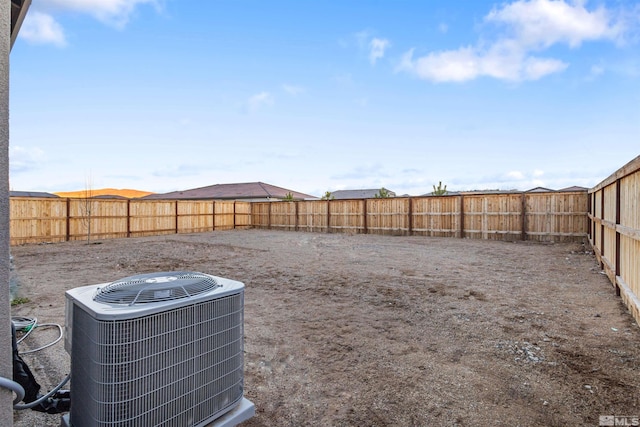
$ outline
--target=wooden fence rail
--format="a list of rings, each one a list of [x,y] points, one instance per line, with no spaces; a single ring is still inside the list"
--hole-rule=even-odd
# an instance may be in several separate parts
[[[249,228],[251,224],[251,206],[249,202],[231,201],[138,200],[47,198],[32,198],[12,197],[10,201],[10,240],[12,245],[29,243],[56,242],[90,239],[102,239],[182,233],[189,233],[240,228]]]
[[[378,199],[355,199],[351,200],[258,202],[252,203],[252,227],[260,228],[307,231],[457,237],[505,240],[566,241],[583,241],[587,234],[587,192],[576,192],[514,193],[484,194],[468,193],[459,195]]]
[[[589,190],[589,239],[597,258],[616,291],[639,324],[640,321],[640,156],[638,156],[595,187]]]
[[[170,200],[156,200],[11,198],[11,244],[69,241],[87,239],[101,239],[199,232],[249,227],[298,231],[360,233],[398,235],[414,235],[509,240],[562,241],[581,241],[587,234],[587,213],[588,197],[586,192],[567,192],[483,194],[471,193],[449,196],[376,199],[261,202]]]
[[[565,241],[582,240],[587,232],[587,212],[588,198],[586,192],[549,192],[545,193],[515,193],[483,194],[469,193],[449,196],[405,198],[278,202],[204,201],[182,200],[146,200],[43,198],[11,197],[11,245],[88,239],[101,239],[181,233],[191,233],[249,227],[316,232],[333,232],[456,237],[509,240]]]

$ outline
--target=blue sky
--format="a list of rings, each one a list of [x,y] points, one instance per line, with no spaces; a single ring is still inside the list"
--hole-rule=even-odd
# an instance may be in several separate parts
[[[400,194],[420,195],[431,192],[439,180],[451,190],[559,188],[575,185],[591,187],[640,154],[640,5],[633,1],[528,0],[509,1],[341,0],[208,0],[34,0],[10,57],[10,187],[22,191],[68,191],[109,187],[165,192],[225,183],[260,181],[321,197],[325,191],[384,187]]]

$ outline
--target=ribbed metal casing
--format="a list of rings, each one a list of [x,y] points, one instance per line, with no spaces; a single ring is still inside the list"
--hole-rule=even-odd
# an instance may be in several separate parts
[[[243,398],[243,328],[244,286],[241,282],[210,276],[220,285],[209,291],[192,297],[133,305],[95,302],[94,297],[105,284],[77,288],[66,292],[66,308],[67,312],[65,346],[71,357],[71,378],[73,398],[69,421],[73,427],[94,427],[205,426],[233,408]]]

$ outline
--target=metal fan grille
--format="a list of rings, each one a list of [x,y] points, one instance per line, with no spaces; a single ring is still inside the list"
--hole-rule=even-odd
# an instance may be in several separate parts
[[[97,290],[94,301],[98,302],[130,305],[160,302],[191,297],[211,290],[221,286],[211,275],[195,272],[160,272],[155,273],[132,276],[113,282]]]

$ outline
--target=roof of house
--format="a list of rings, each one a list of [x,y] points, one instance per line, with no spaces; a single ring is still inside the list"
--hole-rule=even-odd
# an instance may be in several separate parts
[[[10,197],[29,197],[36,198],[34,197],[41,198],[58,198],[60,197],[56,195],[51,193],[44,192],[22,191],[10,191]]]
[[[437,196],[445,195],[447,196],[454,195],[458,195],[462,193],[458,191],[451,191],[447,190],[442,194]],[[429,192],[421,195],[418,197],[423,197],[436,196],[433,192]]]
[[[219,199],[223,200],[252,199],[286,199],[288,194],[292,194],[294,200],[317,199],[317,197],[261,182],[219,184],[193,189],[172,192],[161,194],[152,194],[141,198],[146,199]]]
[[[337,190],[331,193],[334,199],[342,199],[340,200],[349,199],[357,199],[374,198],[379,193],[380,189],[367,189],[345,190]],[[388,190],[390,197],[396,197],[396,193],[392,191]]]
[[[555,192],[556,190],[551,189],[543,187],[536,187],[526,191],[524,191],[529,193],[534,192]]]
[[[121,195],[113,194],[99,194],[101,195],[91,196],[92,199],[121,199],[126,200],[130,198]]]
[[[585,192],[589,190],[588,188],[580,186],[570,186],[572,187],[568,187],[558,190],[560,192],[572,192],[585,191]]]

